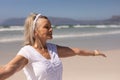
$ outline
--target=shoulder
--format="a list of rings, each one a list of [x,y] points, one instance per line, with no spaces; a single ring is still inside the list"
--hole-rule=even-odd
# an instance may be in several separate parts
[[[20,52],[28,52],[32,50],[32,46],[28,45],[26,45],[22,47],[19,51]]]
[[[57,44],[51,43],[47,43],[47,46],[52,48],[56,48],[58,50],[64,50],[69,47],[59,45]]]
[[[29,55],[31,48],[30,50],[30,45],[26,45],[22,47],[17,54],[18,55],[25,57],[27,59],[29,59]]]
[[[32,46],[28,45],[26,45],[21,48],[22,49],[28,49]]]
[[[57,44],[51,43],[46,43],[47,45],[51,45],[52,46]]]
[[[47,47],[50,48],[57,48],[56,44],[52,43],[47,43]]]

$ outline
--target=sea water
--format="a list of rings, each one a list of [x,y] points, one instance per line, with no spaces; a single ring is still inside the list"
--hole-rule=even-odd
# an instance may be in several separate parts
[[[71,25],[73,26],[69,25],[61,25],[59,26],[53,26],[53,37],[54,39],[65,38],[70,38],[79,37],[83,38],[88,37],[93,37],[93,36],[95,37],[107,35],[111,35],[116,34],[116,35],[120,34],[120,25]],[[8,28],[4,28],[2,25],[0,28],[0,42],[4,43],[3,42],[19,41],[23,40],[24,38],[24,27],[22,26],[9,26]]]

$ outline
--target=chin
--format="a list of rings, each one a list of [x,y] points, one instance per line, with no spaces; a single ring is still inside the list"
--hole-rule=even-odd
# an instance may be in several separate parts
[[[52,35],[51,37],[48,37],[49,40],[53,39]]]
[[[53,37],[49,38],[52,39],[53,39]]]

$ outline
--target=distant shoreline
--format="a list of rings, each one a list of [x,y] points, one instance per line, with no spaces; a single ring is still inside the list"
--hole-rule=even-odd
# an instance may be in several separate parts
[[[48,17],[52,24],[53,25],[75,25],[79,24],[84,25],[120,25],[120,16],[112,16],[111,18],[102,20],[77,20],[69,18],[65,18],[55,17]],[[0,26],[8,26],[9,25],[14,26],[18,25],[19,26],[23,26],[24,24],[25,18],[9,18],[11,19],[7,19],[0,23]]]

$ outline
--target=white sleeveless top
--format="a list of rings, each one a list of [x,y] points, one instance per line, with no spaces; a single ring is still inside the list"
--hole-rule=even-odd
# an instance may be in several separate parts
[[[29,45],[25,46],[22,48],[21,49],[18,53],[17,55],[19,55],[23,56],[28,59],[28,64],[23,68],[25,75],[26,73],[27,80],[62,80],[62,63],[58,56],[57,49],[55,44],[47,43],[47,48],[49,52],[51,59],[49,60],[44,57],[39,53],[31,46]]]

